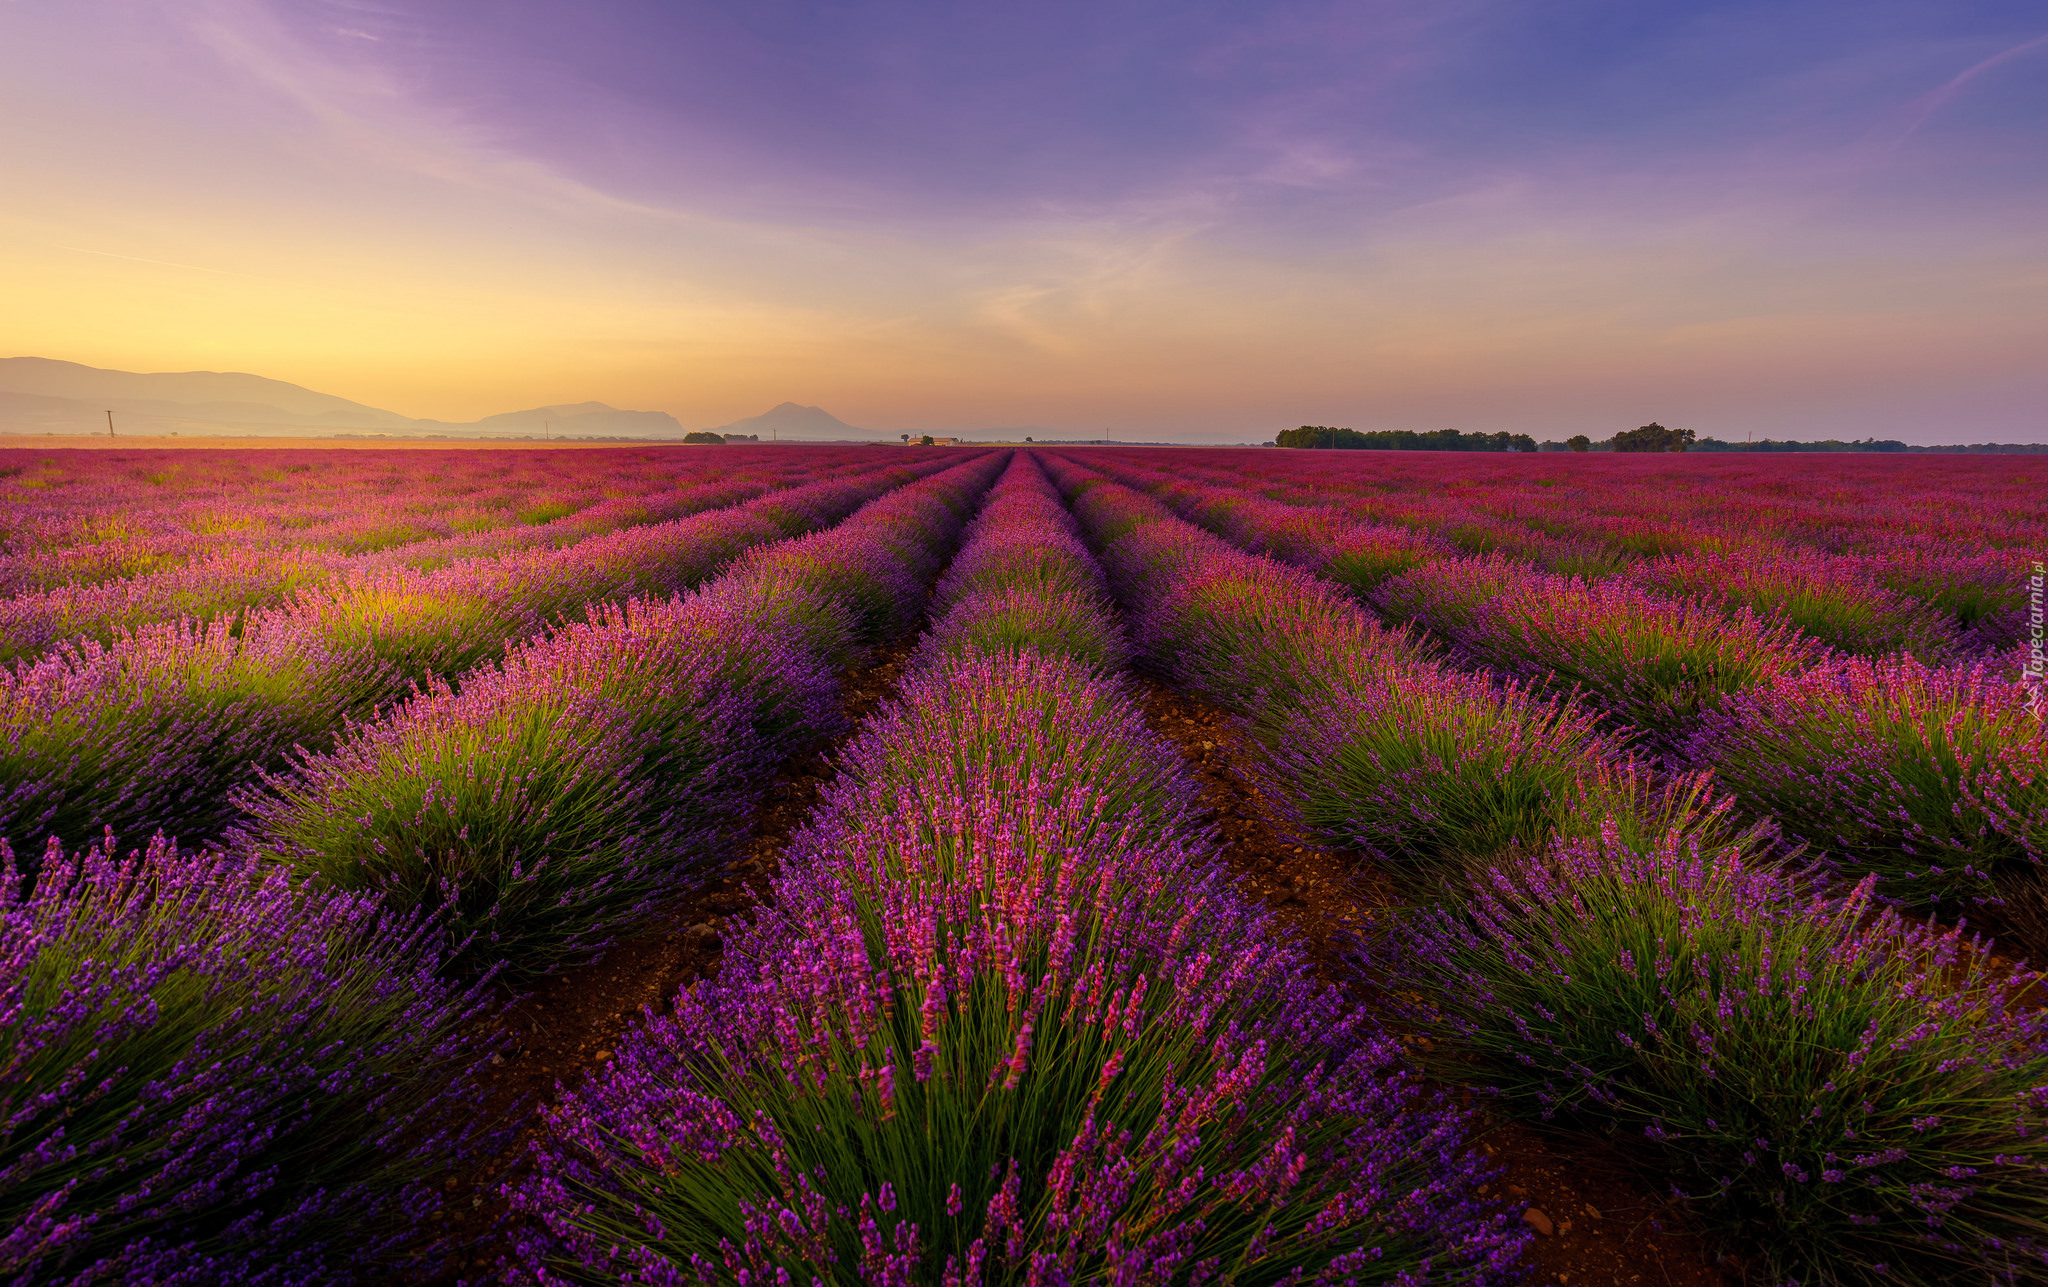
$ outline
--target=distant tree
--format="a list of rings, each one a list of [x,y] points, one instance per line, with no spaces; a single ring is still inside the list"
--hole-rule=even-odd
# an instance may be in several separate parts
[[[1655,422],[1636,429],[1616,434],[1613,440],[1613,449],[1618,452],[1684,452],[1696,439],[1695,431],[1668,429]]]
[[[1582,453],[1586,452],[1590,449],[1591,441],[1587,435],[1579,434],[1566,439],[1566,446],[1573,452]]]
[[[718,433],[706,431],[694,431],[687,434],[683,440],[685,444],[723,445],[726,441],[724,437]]]
[[[902,441],[906,444],[908,444],[910,440],[910,434],[906,433],[900,435]]]
[[[1033,443],[1033,438],[1029,435],[1025,435],[1024,441],[1028,444]]]
[[[936,445],[932,435],[926,434],[920,440],[919,445],[928,447]]]
[[[1651,452],[1660,453],[1664,451],[1664,429],[1660,424],[1653,422],[1630,431],[1618,432],[1612,440],[1614,451],[1618,453],[1638,453]]]

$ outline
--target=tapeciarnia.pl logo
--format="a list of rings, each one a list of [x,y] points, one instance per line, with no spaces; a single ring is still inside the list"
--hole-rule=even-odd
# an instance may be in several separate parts
[[[2048,570],[2041,561],[2035,561],[2029,584],[2029,644],[2023,679],[2029,691],[2029,708],[2038,716],[2043,714],[2044,699],[2048,699],[2048,655],[2044,655],[2044,581],[2048,581]]]

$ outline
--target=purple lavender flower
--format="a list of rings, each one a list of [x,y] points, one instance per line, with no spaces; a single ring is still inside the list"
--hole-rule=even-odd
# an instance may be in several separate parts
[[[498,1143],[478,1116],[472,1070],[490,1048],[479,1027],[486,994],[437,981],[434,926],[385,912],[368,896],[323,896],[294,887],[283,871],[181,852],[163,840],[118,860],[112,838],[69,857],[53,841],[31,889],[0,842],[0,1273],[10,1281],[66,1284],[251,1283],[382,1281],[396,1258],[432,1240],[421,1230],[437,1199],[427,1181]]]
[[[1925,661],[1938,662],[1952,657],[1964,646],[1956,627],[1925,603],[1885,587],[1859,560],[1809,551],[1775,556],[1746,551],[1639,562],[1628,573],[1633,581],[1669,596],[1718,602],[1730,611],[1747,610],[1764,619],[1788,622],[1808,636],[1846,653],[1874,656],[1906,651]]]
[[[1752,813],[1771,816],[1819,851],[1880,874],[1885,892],[1916,905],[1968,909],[1978,902],[1996,905],[2007,891],[2022,897],[2048,858],[2048,732],[2026,689],[1989,662],[1937,669],[1905,656],[1875,660],[1848,657],[1740,694],[1702,729],[1692,748]],[[2030,934],[2025,950],[2039,957],[2048,942]]]
[[[1260,1280],[1479,1280],[1509,1273],[1528,1232],[1473,1193],[1491,1177],[1468,1144],[1466,1121],[1407,1072],[1398,1048],[1319,984],[1264,912],[1234,892],[1201,838],[1176,811],[1147,811],[1135,786],[1150,777],[1154,799],[1187,795],[1156,758],[1099,756],[1150,738],[1130,704],[1084,698],[1113,691],[1073,660],[1024,654],[940,664],[848,753],[845,777],[794,849],[763,916],[732,939],[719,978],[679,997],[674,1017],[650,1019],[599,1077],[561,1104],[516,1201],[546,1226],[522,1248],[529,1273],[564,1260],[579,1272],[663,1280],[853,1274],[868,1282],[1232,1273]]]
[[[920,643],[915,666],[927,666],[942,657],[1024,649],[1063,653],[1083,659],[1101,674],[1117,673],[1129,663],[1129,653],[1100,567],[1081,540],[1073,520],[1031,455],[1019,454],[995,486],[934,593],[932,611],[940,618]]]
[[[1002,458],[984,456],[874,501],[838,528],[751,556],[699,594],[601,609],[466,678],[459,691],[443,685],[356,731],[331,752],[302,756],[294,770],[239,798],[253,818],[242,839],[260,852],[345,890],[375,890],[392,906],[446,909],[449,932],[471,970],[502,962],[521,975],[591,952],[647,919],[660,901],[695,882],[756,804],[771,766],[837,725],[838,670],[862,635],[913,612],[924,585],[905,551],[948,540],[970,499],[988,484]]]
[[[1532,682],[1560,694],[1581,693],[1584,701],[1661,752],[1672,753],[1695,731],[1701,718],[1734,693],[1819,663],[1827,651],[1787,622],[1764,619],[1743,608],[1731,614],[1698,601],[1665,598],[1624,582],[1589,582],[1534,573],[1501,576],[1498,591],[1476,600],[1464,582],[1466,566],[1450,563],[1427,566],[1388,583],[1380,593],[1389,603],[1421,598],[1431,606],[1417,617],[1449,642],[1459,659]]]
[[[295,746],[324,753],[352,720],[366,719],[404,699],[416,684],[430,687],[545,630],[557,616],[638,592],[666,596],[717,572],[743,549],[780,537],[788,525],[835,520],[903,479],[900,471],[872,470],[854,481],[830,480],[798,487],[739,508],[591,539],[561,551],[539,551],[421,574],[402,569],[337,579],[284,606],[205,626],[169,622],[144,627],[111,643],[67,646],[0,676],[0,834],[35,839],[51,833],[80,846],[108,825],[143,835],[161,829],[193,843],[217,839],[234,815],[229,801],[263,774],[283,771]]]
[[[1506,847],[1541,845],[1553,834],[1584,834],[1612,820],[1631,838],[1658,841],[1673,831],[1729,839],[1725,801],[1717,801],[1701,780],[1671,780],[1626,760],[1617,738],[1599,732],[1592,715],[1566,698],[1543,699],[1526,686],[1447,672],[1419,658],[1403,636],[1380,629],[1345,594],[1304,572],[1235,551],[1127,489],[1068,472],[1065,480],[1085,524],[1108,544],[1105,557],[1122,600],[1135,613],[1139,646],[1181,683],[1242,716],[1244,733],[1267,752],[1261,785],[1305,837],[1378,854],[1404,876],[1426,884],[1469,861],[1489,859]]]
[[[1600,1132],[1679,1192],[1702,1222],[1779,1280],[1926,1283],[2029,1280],[2048,1272],[2048,1095],[2048,1014],[2025,999],[2034,976],[2009,973],[1955,931],[1920,928],[1872,905],[1870,879],[1842,899],[1814,894],[1801,878],[1749,864],[1740,848],[1627,847],[1613,833],[1476,875],[1444,903],[1412,912],[1370,943],[1361,969],[1406,1020],[1428,1035],[1443,1071],[1479,1080],[1513,1110]]]
[[[1118,681],[1101,677],[1082,644],[1104,627],[1075,621],[1076,633],[1027,648],[926,646],[901,694],[848,748],[820,812],[793,840],[768,911],[731,941],[719,979],[679,998],[674,1018],[651,1018],[600,1077],[562,1106],[515,1201],[546,1229],[522,1246],[523,1269],[543,1281],[564,1261],[579,1273],[673,1281],[855,1275],[863,1282],[1066,1280],[1093,1273],[1359,1280],[1474,1279],[1508,1271],[1528,1233],[1472,1194],[1484,1177],[1459,1115],[1409,1077],[1396,1047],[1309,978],[1302,953],[1226,882],[1186,778]],[[941,632],[998,602],[1108,611],[1064,525],[1047,511],[1036,465],[1019,461],[1003,479],[941,591]]]
[[[443,686],[354,733],[330,753],[304,756],[290,774],[266,778],[267,790],[240,799],[251,816],[247,838],[260,852],[344,889],[375,891],[394,907],[447,907],[449,932],[477,965],[511,959],[520,973],[595,949],[648,913],[653,902],[694,880],[752,806],[768,769],[836,723],[838,678],[826,654],[808,644],[836,621],[839,640],[849,627],[829,602],[765,601],[742,584],[722,584],[696,596],[604,610],[469,677],[459,692]],[[774,626],[800,613],[810,638]]]

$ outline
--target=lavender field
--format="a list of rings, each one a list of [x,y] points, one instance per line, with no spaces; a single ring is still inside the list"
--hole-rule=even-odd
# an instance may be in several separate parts
[[[1587,1283],[2016,1284],[2048,1281],[2048,1012],[2033,961],[2048,961],[2048,691],[2040,661],[2048,466],[2026,457],[1476,456],[1450,453],[730,446],[703,450],[0,452],[0,1281],[28,1284],[382,1283]]]

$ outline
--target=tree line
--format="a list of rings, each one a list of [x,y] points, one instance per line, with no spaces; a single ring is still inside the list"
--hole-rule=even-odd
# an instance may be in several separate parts
[[[1369,450],[1426,450],[1504,452],[1511,451],[1535,452],[1538,446],[1530,435],[1501,433],[1466,433],[1452,428],[1420,432],[1411,430],[1386,430],[1363,432],[1348,428],[1307,425],[1279,432],[1275,445],[1284,448],[1364,449]]]
[[[2048,454],[2048,444],[1981,444],[1921,447],[1896,440],[1765,440],[1735,443],[1710,437],[1700,440],[1692,429],[1672,429],[1653,422],[1597,441],[1582,433],[1561,442],[1546,441],[1539,445],[1527,434],[1466,433],[1453,429],[1420,432],[1411,430],[1358,431],[1350,428],[1306,425],[1278,433],[1275,445],[1286,448],[1519,452],[1753,453]]]

